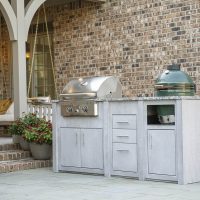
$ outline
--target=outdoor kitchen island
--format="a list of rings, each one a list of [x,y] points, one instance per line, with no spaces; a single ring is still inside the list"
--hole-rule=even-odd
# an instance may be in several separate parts
[[[98,116],[78,116],[66,117],[61,115],[61,103],[58,101],[54,101],[53,106],[53,168],[54,172],[82,172],[103,174],[108,177],[114,175],[133,177],[143,180],[150,179],[155,180],[176,181],[180,184],[186,184],[200,181],[200,97],[149,97],[110,99],[97,100]],[[166,114],[166,109],[171,111]]]

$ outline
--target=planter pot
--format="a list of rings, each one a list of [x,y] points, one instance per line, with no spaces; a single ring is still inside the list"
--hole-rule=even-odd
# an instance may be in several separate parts
[[[14,144],[20,143],[20,140],[21,136],[19,135],[12,135],[12,139]]]
[[[30,143],[30,148],[33,158],[39,160],[47,160],[51,158],[52,150],[52,145],[46,144],[42,144]]]
[[[20,142],[19,140],[20,145],[23,150],[30,150],[29,143],[26,141],[24,139],[21,135],[20,137]]]

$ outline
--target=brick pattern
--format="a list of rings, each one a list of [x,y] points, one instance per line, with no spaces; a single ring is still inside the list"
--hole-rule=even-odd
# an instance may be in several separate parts
[[[114,75],[120,78],[123,88],[123,96],[152,96],[154,93],[154,84],[156,77],[164,71],[169,64],[173,63],[177,63],[181,65],[181,69],[185,71],[192,77],[196,84],[197,91],[197,95],[200,95],[200,14],[200,0],[175,0],[171,1],[165,0],[110,0],[103,4],[99,3],[84,2],[79,5],[66,4],[59,6],[52,7],[47,9],[48,17],[54,20],[54,53],[56,78],[59,94],[68,81],[75,78],[92,76],[107,75]],[[6,70],[7,87],[9,90],[11,82],[9,72],[9,38],[7,29],[4,22],[3,27],[1,47],[3,50],[3,64]],[[2,75],[0,72],[0,86],[2,81]]]
[[[10,150],[8,151],[0,151],[0,161],[16,160],[24,159],[30,157],[30,153],[29,151],[17,150]]]
[[[15,150],[19,150],[20,149],[20,145],[18,144],[3,144],[5,145],[0,145],[0,151],[4,151]]]
[[[176,63],[181,64],[181,69],[187,72],[193,79],[197,86],[197,94],[200,95],[200,17],[200,4],[199,0],[176,0],[172,1],[164,0],[119,0],[110,0],[103,4],[99,4],[85,3],[81,8],[71,9],[68,5],[55,7],[54,14],[54,41],[56,76],[59,93],[61,92],[65,83],[74,78],[101,75],[114,75],[119,77],[122,83],[124,96],[152,96],[154,93],[154,82],[157,76],[163,72],[169,64]]]
[[[53,164],[52,163],[50,160],[36,160],[30,159],[28,160],[23,160],[11,162],[8,162],[0,163],[0,173],[5,173],[17,171],[32,169],[40,168],[49,167]]]
[[[11,83],[12,85],[11,76],[11,62],[12,64],[11,55],[11,43],[10,43],[8,30],[4,19],[2,18],[0,30],[1,31],[0,34],[1,35],[0,40],[0,98],[10,98],[12,97],[11,92]]]
[[[6,144],[4,145],[0,145],[0,173],[14,172],[15,171],[32,169],[39,168],[47,167],[51,167],[52,165],[52,161],[50,160],[35,160],[30,157],[30,152],[21,150],[19,144]]]

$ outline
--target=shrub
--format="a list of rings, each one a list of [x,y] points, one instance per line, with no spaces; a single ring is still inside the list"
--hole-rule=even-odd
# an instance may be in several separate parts
[[[31,142],[33,142],[39,144],[52,144],[52,125],[51,123],[44,120],[45,119],[40,119],[39,123],[34,125],[35,126],[29,126],[25,129],[24,133],[24,137],[26,141]]]
[[[40,144],[46,143],[47,144],[52,144],[52,126],[51,122],[45,120],[45,119],[37,117],[37,115],[33,113],[28,113],[23,116],[15,121],[9,126],[8,130],[10,134],[15,135],[22,135],[26,141],[27,140],[28,142],[32,142]]]
[[[23,122],[20,118],[18,119],[11,124],[8,128],[8,133],[10,133],[12,135],[23,135],[24,130],[24,126]]]

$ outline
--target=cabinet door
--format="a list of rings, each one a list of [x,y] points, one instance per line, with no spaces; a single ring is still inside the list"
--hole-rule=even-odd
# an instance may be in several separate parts
[[[137,172],[137,145],[135,144],[129,144],[117,143],[113,143],[113,170],[119,171],[130,172]]]
[[[61,141],[60,158],[61,164],[62,166],[81,167],[81,163],[80,144],[80,129],[70,128],[61,128],[60,131],[60,143]]]
[[[173,130],[148,130],[148,157],[149,155],[148,162],[149,174],[169,175],[174,176],[172,175],[176,175],[176,161],[175,140],[175,131]]]
[[[82,167],[89,168],[103,169],[103,136],[102,129],[81,129],[81,151],[82,163]]]

